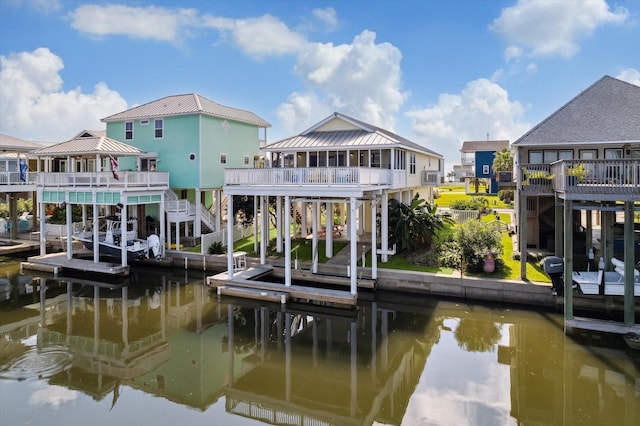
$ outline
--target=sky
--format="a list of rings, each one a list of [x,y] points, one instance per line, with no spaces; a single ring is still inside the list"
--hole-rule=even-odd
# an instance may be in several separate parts
[[[220,104],[253,112],[273,125],[267,132],[268,143],[300,133],[336,111],[396,133],[445,156],[446,172],[460,162],[461,141],[495,139],[515,140],[606,74],[640,86],[640,0],[406,0],[284,1],[214,0],[148,1],[0,0],[0,133],[28,140],[55,142],[68,140],[84,129],[97,130],[106,128],[101,118],[168,96],[195,92]]]

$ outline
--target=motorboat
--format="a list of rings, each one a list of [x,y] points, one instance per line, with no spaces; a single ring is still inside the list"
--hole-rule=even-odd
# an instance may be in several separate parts
[[[128,218],[124,224],[119,216],[110,216],[106,218],[106,231],[100,232],[98,236],[99,244],[99,251],[100,255],[115,257],[120,257],[122,254],[122,246],[123,240],[126,245],[127,260],[139,260],[151,257],[159,258],[161,254],[159,237],[154,234],[150,235],[147,239],[138,238],[137,231],[137,220],[134,218]],[[72,235],[73,239],[82,242],[87,249],[94,250],[94,235],[92,231],[82,231]]]

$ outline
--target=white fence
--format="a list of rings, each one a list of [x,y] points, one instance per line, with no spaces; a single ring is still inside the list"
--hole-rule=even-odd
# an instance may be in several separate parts
[[[466,221],[471,219],[475,219],[479,218],[480,214],[479,210],[462,210],[450,209],[449,212],[453,220],[458,223],[462,223]]]
[[[213,244],[219,242],[224,246],[229,246],[229,240],[226,226],[223,230],[201,235],[201,254],[208,254],[209,247]],[[250,226],[236,225],[233,229],[233,242],[252,235],[254,227]]]

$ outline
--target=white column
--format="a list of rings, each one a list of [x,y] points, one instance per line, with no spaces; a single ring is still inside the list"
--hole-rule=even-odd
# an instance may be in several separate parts
[[[377,279],[377,225],[376,221],[377,207],[377,199],[372,197],[371,202],[371,239],[372,267],[372,279]]]
[[[317,274],[318,266],[318,220],[318,203],[313,201],[312,208],[312,272]]]
[[[98,210],[95,198],[95,192],[94,197],[92,208],[93,207],[92,219],[93,223],[92,225],[93,241],[94,250],[93,251],[93,259],[94,263],[99,263],[99,225]]]
[[[161,251],[163,257],[165,253],[165,244],[166,240],[165,231],[165,196],[163,192],[161,195],[161,200],[159,208],[159,230],[160,234],[159,236],[161,247]]]
[[[45,213],[45,204],[43,201],[43,190],[38,188],[38,202],[40,222],[40,255],[46,255],[46,228],[45,224],[46,220]]]
[[[266,255],[267,247],[269,236],[268,200],[268,196],[261,196],[261,208],[260,212],[261,222],[261,230],[260,253],[261,265],[266,264]]]
[[[227,279],[230,280],[233,278],[234,269],[233,254],[233,196],[228,196],[227,199]]]
[[[67,259],[72,259],[72,231],[73,233],[72,226],[72,206],[69,202],[69,192],[67,192],[65,197],[66,201],[66,217],[67,239],[66,243],[67,251]],[[17,229],[17,225],[15,228]]]
[[[284,217],[285,239],[285,286],[291,286],[291,233],[287,231],[290,229],[290,215],[286,213]],[[285,194],[284,201],[284,206],[286,212],[290,211],[290,196]]]
[[[326,215],[327,213],[326,219],[325,250],[325,254],[327,258],[333,258],[333,213],[332,211],[333,207],[333,203],[326,203]]]
[[[349,206],[350,216],[349,232],[350,234],[350,283],[351,285],[350,290],[352,295],[357,295],[357,252],[356,219],[357,199],[354,197],[350,197],[350,202]]]
[[[195,193],[196,215],[195,219],[193,237],[198,238],[201,236],[201,211],[202,207],[201,198],[201,190],[196,188]]]
[[[261,198],[257,196],[254,196],[253,211],[253,215],[254,221],[253,219],[254,233],[254,252],[258,252],[259,248],[258,244],[260,240],[259,231],[260,228],[258,222],[258,203],[261,202]]]
[[[307,217],[308,207],[306,201],[304,201],[300,203],[301,215],[301,237],[305,239],[308,234],[308,230]]]
[[[127,238],[126,233],[128,226],[127,227],[128,215],[128,207],[125,201],[121,210],[121,235],[120,239],[121,249],[121,263],[123,267],[127,265]],[[125,200],[125,196],[121,196],[121,202]]]
[[[386,253],[389,246],[388,237],[388,194],[383,191],[381,201],[381,242],[382,250],[381,261],[385,264],[388,260],[388,256]]]
[[[214,190],[215,202],[215,224],[216,228],[215,231],[219,231],[221,228],[221,218],[222,214],[221,209],[221,204],[222,190],[220,189],[216,189]]]
[[[276,249],[277,253],[282,253],[282,238],[283,234],[282,223],[282,196],[277,196],[276,199]]]
[[[176,237],[175,250],[179,250],[180,244],[180,222],[178,219],[175,223],[175,231]]]

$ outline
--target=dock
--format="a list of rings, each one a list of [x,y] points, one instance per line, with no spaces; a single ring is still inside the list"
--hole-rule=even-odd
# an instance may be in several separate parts
[[[230,281],[226,271],[206,278],[206,282],[208,286],[216,288],[219,296],[226,295],[260,300],[285,304],[290,300],[320,302],[354,307],[357,303],[357,296],[347,291],[307,286],[296,285],[286,286],[281,283],[275,283],[258,280],[263,277],[272,273],[274,267],[269,266],[252,267],[236,272]]]
[[[123,266],[119,263],[105,262],[95,262],[92,260],[75,257],[71,259],[67,259],[67,253],[63,252],[37,256],[28,257],[27,262],[21,262],[21,269],[26,269],[57,274],[63,270],[72,270],[76,271],[97,273],[111,275],[128,275],[129,271],[129,266]]]
[[[40,250],[40,241],[20,240],[0,240],[0,256],[19,254],[32,252]],[[51,245],[48,243],[49,247]]]

